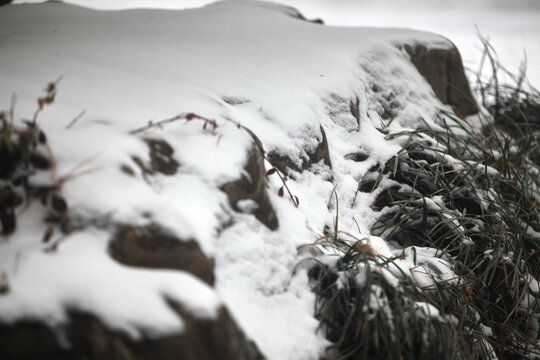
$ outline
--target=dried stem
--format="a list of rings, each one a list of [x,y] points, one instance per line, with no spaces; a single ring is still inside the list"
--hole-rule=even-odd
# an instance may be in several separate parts
[[[163,128],[163,126],[177,121],[182,121],[200,120],[204,122],[203,129],[207,129],[208,125],[213,131],[219,126],[215,120],[189,112],[191,113],[182,113],[170,118],[165,119],[157,122],[149,121],[148,124],[140,128],[130,131],[129,134],[138,134],[154,128]],[[269,175],[276,173],[283,184],[278,193],[282,197],[284,188],[286,190],[295,207],[299,207],[299,201],[298,197],[292,194],[286,182],[288,178],[282,172],[273,165],[266,153],[262,145],[253,132],[245,126],[229,118],[224,118],[227,121],[234,124],[237,128],[245,131],[253,138],[259,149],[262,157],[273,167],[266,173]]]
[[[155,128],[161,128],[165,125],[181,120],[190,121],[196,119],[204,121],[203,127],[205,130],[208,125],[212,127],[212,130],[215,130],[218,126],[215,120],[211,119],[192,113],[182,113],[171,118],[165,119],[157,122],[149,121],[147,125],[137,129],[130,131],[129,134],[136,134]]]

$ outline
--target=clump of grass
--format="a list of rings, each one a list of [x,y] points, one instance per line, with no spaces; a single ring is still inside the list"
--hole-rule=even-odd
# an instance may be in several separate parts
[[[411,185],[422,194],[391,204],[397,206],[392,218],[381,218],[373,229],[403,244],[405,238],[413,238],[412,243],[440,248],[452,254],[461,267],[461,275],[472,287],[469,303],[477,310],[482,323],[494,331],[490,341],[498,357],[523,356],[532,352],[538,354],[538,318],[540,314],[540,297],[537,288],[540,277],[540,219],[539,214],[540,184],[538,160],[538,140],[540,133],[537,121],[540,109],[539,94],[534,90],[525,91],[522,87],[523,76],[516,77],[515,87],[501,85],[497,80],[497,70],[494,66],[492,79],[480,91],[484,105],[492,115],[479,126],[474,126],[448,113],[441,113],[437,127],[425,126],[419,130],[390,135],[408,137],[408,143],[404,148],[404,156],[395,158],[398,163],[406,163],[389,176],[411,183],[412,179],[426,183],[421,186]],[[419,200],[437,197],[441,209],[430,213]],[[418,148],[424,153],[435,154],[440,160],[413,159]],[[494,65],[493,55],[486,46],[487,56]],[[449,168],[445,158],[451,159],[454,165]],[[402,168],[406,174],[399,177]]]
[[[425,124],[415,130],[389,134],[386,138],[407,137],[402,150],[383,165],[373,169],[359,185],[359,191],[374,192],[376,196],[372,209],[383,212],[372,228],[372,233],[389,241],[395,249],[434,248],[449,258],[456,281],[446,282],[433,278],[433,285],[428,289],[420,287],[409,277],[403,275],[397,283],[388,280],[385,268],[393,267],[395,259],[385,259],[360,251],[348,242],[332,238],[340,260],[331,264],[318,264],[311,269],[310,275],[317,298],[316,313],[327,336],[334,343],[328,357],[332,359],[430,359],[434,358],[461,359],[511,359],[540,357],[539,327],[540,309],[540,154],[538,146],[540,135],[540,95],[534,88],[525,89],[524,73],[514,77],[514,85],[503,85],[498,74],[500,68],[489,44],[485,41],[486,54],[493,71],[491,78],[479,83],[478,93],[489,116],[479,116],[480,124],[472,124],[450,113],[441,112],[435,125]],[[419,303],[431,304],[439,312],[438,316],[426,316],[417,311]],[[373,310],[373,295],[378,299]]]
[[[414,190],[407,199],[385,202],[391,209],[377,221],[372,231],[405,247],[413,245],[434,247],[451,254],[455,261],[458,274],[469,291],[469,296],[461,306],[473,307],[479,317],[479,322],[493,331],[489,339],[498,358],[520,356],[538,350],[538,323],[536,319],[540,314],[540,304],[537,290],[540,260],[540,239],[537,232],[539,222],[537,202],[539,177],[530,175],[537,169],[528,155],[528,142],[508,135],[496,123],[486,124],[479,130],[448,114],[441,117],[441,128],[426,128],[397,136],[409,136],[409,142],[398,160],[398,170],[385,175],[406,183],[424,181],[422,186],[411,185]],[[450,156],[456,164],[453,169],[441,171],[441,162],[430,163],[425,160],[415,160],[411,154],[427,136],[433,140],[431,147],[423,143],[423,151]]]
[[[2,159],[0,167],[0,211],[1,235],[8,235],[16,231],[17,221],[17,211],[21,207],[30,205],[33,201],[40,201],[48,210],[48,215],[46,221],[49,225],[43,237],[43,242],[48,242],[52,234],[53,229],[52,225],[58,225],[64,232],[68,230],[67,205],[61,194],[61,187],[66,177],[56,178],[54,158],[48,144],[47,136],[38,123],[38,116],[45,106],[53,103],[56,95],[58,81],[48,84],[42,97],[37,100],[38,105],[32,120],[25,120],[16,123],[14,114],[15,100],[13,96],[10,110],[6,112],[0,112],[0,158]],[[51,184],[36,184],[31,181],[37,172],[47,171],[51,172]]]
[[[474,309],[460,306],[460,302],[466,302],[466,293],[463,285],[452,282],[433,283],[429,290],[423,290],[402,272],[400,265],[394,263],[402,257],[389,258],[379,255],[361,241],[342,234],[337,238],[333,234],[313,245],[319,249],[333,249],[338,258],[335,262],[317,262],[308,270],[312,287],[317,296],[315,316],[320,320],[320,328],[333,344],[326,353],[329,359],[476,359],[487,358],[492,350],[488,343],[484,341],[485,336],[476,320]],[[475,334],[475,341],[471,341],[470,334]]]
[[[506,131],[512,133],[516,130],[519,134],[525,129],[537,130],[540,125],[540,93],[533,86],[529,84],[526,77],[527,63],[523,61],[517,74],[510,71],[500,64],[494,49],[487,38],[480,35],[480,40],[484,50],[477,73],[476,86],[476,92],[480,95],[480,99],[484,107],[489,110],[495,121],[499,124],[504,126]],[[502,79],[505,78],[510,79],[510,83],[505,83]],[[482,77],[486,71],[490,76]],[[487,63],[488,70],[484,71]]]

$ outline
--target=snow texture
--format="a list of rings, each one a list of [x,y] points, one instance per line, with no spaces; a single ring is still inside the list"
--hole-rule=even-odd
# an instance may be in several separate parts
[[[423,0],[339,0],[271,0],[278,3],[287,4],[297,9],[309,19],[320,18],[328,25],[339,26],[366,26],[414,28],[443,34],[454,42],[460,50],[466,66],[473,72],[477,72],[483,51],[478,37],[478,33],[488,37],[499,57],[502,65],[516,73],[522,64],[528,64],[527,70],[528,78],[533,86],[540,87],[540,70],[532,64],[540,62],[540,3],[536,0],[461,0],[445,1]],[[101,10],[114,10],[140,8],[169,9],[181,9],[198,7],[212,3],[213,0],[65,0],[65,2]],[[14,3],[30,3],[42,2],[46,0],[15,0]],[[501,72],[500,77],[505,80],[505,74]],[[487,70],[484,75],[492,75]]]
[[[365,237],[374,251],[389,257],[394,250],[383,239],[367,235],[377,215],[369,207],[375,194],[356,193],[360,178],[377,162],[383,163],[400,149],[400,140],[386,140],[378,129],[385,126],[380,114],[385,94],[393,94],[397,115],[390,128],[393,132],[417,125],[421,117],[429,122],[438,110],[452,111],[437,100],[432,90],[397,45],[421,43],[430,48],[449,48],[451,43],[439,35],[411,30],[325,27],[298,19],[292,9],[274,4],[245,1],[229,1],[184,11],[140,10],[101,12],[64,4],[10,5],[0,10],[0,108],[9,109],[12,92],[17,95],[15,118],[31,117],[44,84],[62,77],[56,102],[40,114],[39,123],[48,135],[57,166],[56,177],[68,174],[76,166],[81,173],[65,183],[61,192],[75,215],[89,218],[109,213],[115,222],[143,225],[154,221],[183,239],[194,238],[208,256],[215,260],[216,286],[214,290],[188,274],[179,271],[141,270],[117,264],[107,255],[109,235],[106,231],[88,228],[63,239],[57,251],[45,253],[41,240],[44,230],[42,209],[36,204],[21,213],[17,233],[0,241],[0,273],[4,273],[12,291],[0,297],[0,322],[13,322],[30,316],[56,327],[65,321],[68,309],[92,313],[113,329],[124,331],[132,336],[157,336],[182,331],[182,322],[167,306],[166,299],[177,301],[199,317],[212,317],[221,303],[225,304],[243,329],[269,360],[318,359],[327,344],[313,315],[314,299],[304,270],[293,271],[301,259],[297,247],[315,241],[325,226],[331,226],[339,209],[339,229]],[[277,196],[281,183],[275,175],[270,177],[269,194],[280,224],[278,231],[270,231],[252,216],[253,203],[240,203],[241,213],[233,212],[220,186],[239,177],[253,140],[233,122],[243,124],[256,134],[267,151],[275,151],[300,164],[321,140],[320,125],[326,130],[333,169],[321,163],[301,173],[292,173],[288,185],[301,202],[297,209],[287,197]],[[430,287],[432,277],[449,281],[453,276],[447,262],[427,249],[416,249],[415,254],[407,252],[400,266],[416,281]],[[147,163],[150,157],[142,136],[168,141],[181,168],[175,176],[155,175],[147,177],[132,163],[134,155]],[[179,121],[135,135],[128,133],[148,123],[190,111],[217,121],[216,130],[203,129],[199,121]],[[344,156],[362,150],[370,157],[359,163]],[[349,102],[357,99],[359,120],[350,113]],[[437,311],[426,304],[417,305],[429,316],[437,316]],[[134,169],[135,176],[128,176],[120,169],[124,164]],[[84,115],[68,129],[67,125],[84,109]]]

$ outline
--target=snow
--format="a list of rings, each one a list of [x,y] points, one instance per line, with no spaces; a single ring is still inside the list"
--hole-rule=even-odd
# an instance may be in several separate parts
[[[439,316],[439,312],[437,308],[432,305],[428,303],[422,302],[415,302],[418,307],[418,312],[423,315],[427,315],[429,317],[434,317],[438,318]]]
[[[18,231],[1,245],[0,263],[6,272],[10,286],[9,294],[0,299],[0,314],[3,322],[13,322],[23,317],[42,320],[51,326],[61,326],[67,319],[67,311],[81,311],[95,314],[111,329],[123,331],[134,338],[143,336],[158,337],[183,331],[183,323],[167,304],[166,300],[177,302],[196,316],[210,319],[216,316],[220,301],[208,285],[184,272],[143,270],[125,267],[106,257],[109,235],[103,231],[93,230],[75,233],[64,239],[56,252],[44,252],[47,246],[40,243],[40,235],[43,231],[43,211],[36,203],[20,215]]]
[[[533,86],[540,87],[540,70],[535,66],[540,60],[540,6],[537,0],[455,0],[450,2],[427,0],[368,0],[364,1],[348,0],[273,0],[274,2],[287,4],[296,8],[308,18],[321,18],[327,25],[342,26],[365,26],[414,28],[443,34],[454,42],[461,51],[466,66],[473,72],[477,72],[483,49],[478,38],[478,32],[489,38],[500,59],[500,63],[511,71],[516,72],[524,60],[529,66],[526,73]],[[140,8],[169,9],[180,9],[200,7],[215,2],[211,0],[117,0],[113,1],[103,0],[66,0],[66,2],[100,10],[114,10]],[[39,3],[45,0],[15,0],[14,3]]]
[[[398,255],[382,238],[370,236],[368,231],[378,215],[369,206],[375,194],[357,194],[358,181],[375,162],[383,163],[401,149],[401,139],[386,139],[377,128],[387,125],[392,132],[417,126],[421,117],[430,123],[439,109],[451,110],[436,99],[432,90],[397,45],[419,43],[435,48],[449,48],[452,43],[438,35],[413,30],[325,27],[295,18],[293,10],[273,4],[234,0],[184,11],[136,10],[101,12],[59,3],[7,6],[0,9],[0,108],[8,109],[12,92],[17,95],[15,118],[30,118],[43,85],[62,76],[56,101],[39,115],[39,125],[46,131],[57,166],[52,182],[78,168],[61,189],[72,213],[85,218],[109,214],[113,222],[143,225],[154,221],[182,239],[195,239],[207,255],[215,260],[216,286],[212,289],[186,272],[158,270],[142,270],[115,263],[106,252],[110,236],[105,230],[83,229],[63,241],[56,252],[45,252],[41,240],[44,229],[42,209],[36,204],[20,214],[18,232],[0,242],[0,274],[6,273],[11,291],[0,296],[0,322],[13,322],[30,316],[56,326],[64,323],[68,309],[92,313],[107,325],[135,337],[163,335],[182,331],[182,322],[167,305],[166,298],[178,302],[198,317],[211,318],[222,303],[269,360],[319,359],[327,343],[313,314],[315,296],[310,290],[305,270],[294,271],[303,257],[297,248],[312,243],[339,218],[339,230],[362,237],[380,256]],[[220,187],[240,177],[252,139],[238,124],[245,126],[258,136],[267,152],[274,150],[300,164],[321,140],[320,126],[324,127],[329,142],[332,169],[319,162],[303,173],[293,172],[287,184],[301,202],[297,209],[288,198],[277,195],[282,184],[277,176],[269,176],[269,196],[281,226],[272,232],[252,216],[253,203],[241,202],[242,213],[234,213]],[[455,276],[448,261],[431,249],[409,249],[384,273],[393,284],[404,274],[425,286],[431,286],[433,278],[450,282]],[[150,162],[145,137],[163,140],[172,146],[180,170],[173,176],[143,174],[132,158]],[[190,111],[217,121],[217,129],[203,129],[201,120],[179,121],[135,135],[129,132],[147,124]],[[396,97],[398,115],[391,125],[380,124],[381,95],[372,90],[375,83]],[[355,162],[344,156],[361,150],[370,154],[367,161]],[[359,122],[351,115],[347,104],[354,99],[359,105]],[[417,305],[431,317],[438,313],[427,304]],[[67,125],[84,109],[84,115],[69,129]],[[136,175],[130,177],[120,169],[127,164]]]
[[[298,228],[298,214],[289,211],[280,218],[280,230],[273,233],[261,227],[252,216],[247,216],[222,234],[219,240],[220,251],[216,251],[217,290],[232,311],[241,326],[256,342],[262,352],[270,359],[316,359],[328,343],[317,331],[318,323],[312,316],[314,299],[314,294],[310,292],[306,274],[301,271],[292,277],[293,270],[298,260],[296,256],[296,244],[300,245],[309,235],[306,228]],[[289,215],[291,225],[282,223],[287,219]]]
[[[298,8],[307,18],[321,18],[329,25],[354,26],[400,27],[420,29],[443,34],[455,43],[460,50],[466,66],[473,71],[477,71],[483,49],[477,36],[478,32],[489,38],[500,59],[501,64],[516,73],[522,61],[527,59],[529,80],[537,88],[540,84],[540,71],[535,65],[540,61],[540,6],[537,0],[459,0],[451,1],[413,0],[409,1],[389,0],[369,0],[363,1],[345,0],[338,3],[331,0],[289,0],[284,2]]]

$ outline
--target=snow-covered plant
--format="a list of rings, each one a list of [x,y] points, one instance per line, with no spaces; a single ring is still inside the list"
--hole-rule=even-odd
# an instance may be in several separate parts
[[[483,335],[474,322],[475,317],[472,309],[465,309],[466,313],[459,313],[455,303],[465,300],[463,285],[453,281],[440,282],[432,281],[430,289],[422,289],[409,277],[402,273],[400,261],[402,256],[388,258],[375,253],[369,246],[360,241],[350,241],[340,234],[339,238],[330,237],[313,245],[320,250],[324,248],[332,248],[340,255],[336,262],[317,262],[310,268],[309,275],[313,289],[317,295],[316,315],[320,322],[320,328],[333,344],[328,350],[327,356],[331,359],[452,359],[481,358],[490,351],[489,344],[480,339]],[[480,342],[476,343],[467,338],[474,333]]]
[[[402,150],[384,164],[370,170],[359,183],[359,192],[372,192],[376,196],[371,208],[381,214],[372,227],[372,234],[383,238],[405,253],[418,249],[435,249],[456,277],[440,279],[425,271],[428,286],[406,274],[393,282],[387,272],[403,267],[397,258],[387,258],[367,252],[342,237],[329,237],[339,259],[330,263],[316,252],[316,264],[309,273],[317,298],[316,314],[327,337],[334,343],[328,354],[329,359],[434,359],[510,359],[540,356],[539,320],[540,316],[540,150],[540,92],[523,88],[523,75],[517,76],[514,86],[502,85],[497,76],[498,67],[490,47],[486,44],[486,55],[493,67],[493,76],[480,84],[478,92],[488,115],[481,115],[474,125],[448,112],[441,112],[435,125],[427,123],[415,130],[389,134],[387,138],[405,138]],[[329,245],[318,241],[317,247]]]
[[[63,231],[67,231],[67,204],[61,195],[61,187],[66,177],[56,178],[54,159],[47,142],[47,136],[38,123],[38,116],[45,106],[53,103],[56,95],[58,81],[48,84],[42,97],[37,98],[38,105],[32,120],[16,121],[14,117],[15,101],[13,97],[10,111],[0,113],[0,157],[2,161],[0,167],[0,210],[1,234],[7,235],[15,231],[17,223],[16,209],[33,201],[40,201],[48,210],[47,221],[49,225],[43,234],[43,242],[48,242],[52,234],[52,224],[58,225]],[[35,183],[32,178],[39,172],[50,171],[51,182],[47,183]]]

